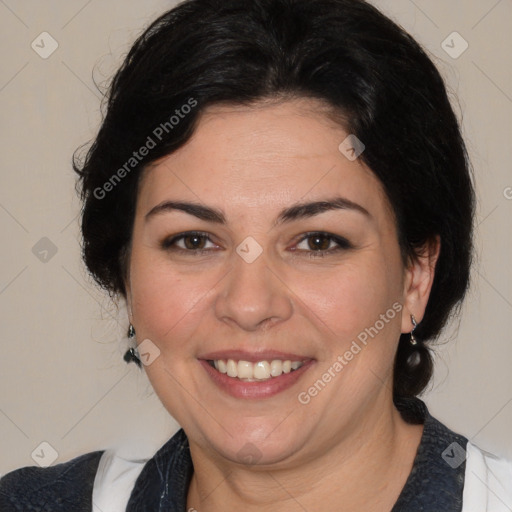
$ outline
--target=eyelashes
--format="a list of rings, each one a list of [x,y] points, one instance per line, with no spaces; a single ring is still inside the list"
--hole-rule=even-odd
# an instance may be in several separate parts
[[[301,251],[308,251],[312,257],[324,256],[330,253],[337,252],[341,250],[347,250],[353,248],[353,247],[348,240],[342,237],[325,232],[310,232],[303,235],[301,239],[298,241],[297,246],[306,242],[306,247],[298,250]],[[292,252],[297,252],[296,245]],[[331,247],[333,243],[335,247]]]
[[[316,231],[304,233],[290,250],[295,255],[300,255],[300,253],[311,258],[319,257],[323,257],[343,251],[349,250],[355,248],[346,238],[326,232]],[[208,233],[199,231],[187,231],[165,239],[160,243],[160,247],[167,252],[179,253],[184,255],[195,256],[210,254],[215,251],[222,249],[212,241]],[[305,244],[305,247],[298,248],[298,246]]]
[[[182,233],[166,239],[161,243],[162,249],[169,250],[174,250],[178,249],[187,252],[194,252],[201,253],[209,251],[203,248],[204,244],[203,242],[209,242],[213,244],[208,234],[209,233],[195,231]],[[184,247],[180,247],[175,244],[181,241],[185,241]],[[186,243],[187,241],[192,243]]]

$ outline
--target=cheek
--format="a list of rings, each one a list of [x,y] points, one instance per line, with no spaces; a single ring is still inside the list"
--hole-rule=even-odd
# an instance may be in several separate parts
[[[306,277],[304,273],[292,277],[295,281],[291,288],[297,291],[297,295],[305,305],[317,319],[315,323],[323,324],[326,334],[330,337],[336,336],[337,340],[344,340],[353,339],[366,328],[374,324],[381,314],[385,313],[399,297],[397,282],[393,279],[394,272],[389,269],[386,273],[382,260],[368,256],[334,267],[328,272],[322,274],[316,273]]]
[[[138,335],[149,338],[159,345],[161,350],[164,349],[164,340],[175,341],[173,345],[180,344],[183,340],[200,321],[201,311],[207,298],[208,290],[212,288],[215,281],[208,278],[208,274],[201,274],[195,277],[181,274],[160,258],[152,258],[150,254],[135,251],[132,256],[130,269],[133,317]]]

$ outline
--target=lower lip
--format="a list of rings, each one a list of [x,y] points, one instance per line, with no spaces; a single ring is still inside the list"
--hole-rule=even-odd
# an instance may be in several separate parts
[[[311,366],[314,362],[312,359],[299,368],[289,373],[284,373],[277,377],[273,377],[264,381],[259,381],[248,382],[233,378],[221,373],[214,368],[205,360],[198,360],[216,385],[232,396],[238,398],[266,398],[274,396],[294,385]]]

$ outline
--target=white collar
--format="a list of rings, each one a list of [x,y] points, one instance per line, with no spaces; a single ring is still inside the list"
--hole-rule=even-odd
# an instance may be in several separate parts
[[[462,512],[512,512],[512,461],[497,457],[483,450],[468,442],[466,449],[466,463],[465,482],[463,492],[463,507]]]
[[[98,467],[94,483],[92,500],[93,502],[93,512],[125,512],[131,492],[140,473],[144,465],[149,459],[135,459],[131,460],[120,456],[115,450],[106,450],[102,455]]]

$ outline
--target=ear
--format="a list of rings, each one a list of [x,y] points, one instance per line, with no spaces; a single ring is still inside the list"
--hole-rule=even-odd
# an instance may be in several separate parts
[[[129,246],[123,248],[120,257],[120,262],[119,260],[124,286],[124,291],[123,298],[125,299],[126,307],[129,321],[133,326],[133,310],[131,278],[130,266],[131,248],[131,240]]]
[[[418,325],[423,318],[434,279],[436,265],[440,253],[441,245],[440,235],[436,235],[433,239],[429,240],[417,255],[410,261],[408,266],[405,270],[404,288],[403,292],[404,302],[402,317],[402,333],[409,333],[414,328],[411,320],[413,314]]]
[[[125,289],[125,296],[124,296],[126,304],[126,308],[129,320],[130,323],[133,324],[133,316],[132,301],[131,286],[131,282],[130,278],[128,273],[128,275],[124,281]]]
[[[130,324],[133,324],[133,317],[132,304],[131,295],[130,291],[128,287],[126,287],[126,297],[125,295],[126,308]]]

